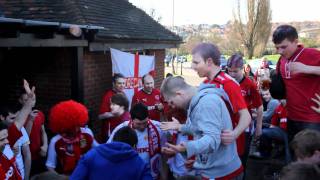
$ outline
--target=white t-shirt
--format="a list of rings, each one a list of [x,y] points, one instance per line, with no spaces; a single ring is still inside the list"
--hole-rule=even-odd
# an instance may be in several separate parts
[[[135,130],[136,133],[138,138],[138,142],[136,148],[137,152],[138,152],[140,157],[147,163],[149,164],[150,159],[149,152],[148,137],[148,133],[147,128],[143,131],[141,131]],[[160,135],[161,147],[166,141],[166,137],[163,132],[160,128],[160,122],[152,120],[150,121],[154,124],[158,131]],[[126,121],[120,124],[114,129],[107,142],[108,143],[112,142],[113,137],[115,133],[116,132],[123,127],[128,126],[129,122],[130,121]]]
[[[17,153],[16,158],[17,168],[18,168],[23,179],[24,179],[24,163],[22,154],[21,150],[22,152],[22,147],[30,144],[29,136],[28,135],[24,127],[22,127],[21,130],[22,135],[13,146],[18,148],[18,155]]]
[[[51,140],[48,149],[48,153],[47,157],[46,166],[50,168],[56,168],[57,162],[57,156],[55,148],[55,145],[58,140],[60,140],[61,136],[62,135],[56,134]],[[86,133],[92,136],[93,140],[93,142],[92,146],[95,147],[99,145],[94,139],[93,133],[92,132],[90,128],[86,127],[82,128],[81,127],[81,132],[84,133]]]
[[[6,158],[10,160],[11,159],[14,157],[14,154],[12,150],[9,145],[10,144],[6,144],[4,149],[3,150],[2,154],[6,156]]]
[[[186,169],[185,164],[187,158],[186,155],[180,154],[182,153],[177,153],[176,155],[168,159],[167,164],[168,164],[171,171],[176,175],[180,176],[191,175],[195,175],[195,174],[194,170],[190,171]],[[182,144],[180,143],[185,142],[189,141],[188,139],[188,135],[183,135],[182,133],[178,133],[177,136],[176,144]],[[169,132],[172,134],[173,132],[174,131]]]

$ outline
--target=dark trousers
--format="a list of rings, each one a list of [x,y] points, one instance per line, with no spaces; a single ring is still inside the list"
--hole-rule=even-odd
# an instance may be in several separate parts
[[[320,131],[320,123],[311,123],[300,121],[293,120],[291,119],[287,119],[287,127],[288,139],[289,143],[293,140],[294,136],[299,132],[305,129],[311,129],[315,130]],[[291,159],[294,160],[296,159],[294,152],[291,148],[290,150],[291,154]]]
[[[30,176],[31,178],[34,175],[39,174],[43,172],[47,171],[46,164],[45,166],[46,158],[44,157],[42,157],[36,160],[32,160],[32,162]]]
[[[291,157],[290,155],[288,139],[287,134],[285,131],[278,127],[274,127],[270,128],[266,128],[262,129],[262,134],[260,138],[260,142],[261,141],[268,144],[270,146],[272,139],[279,140],[282,142],[283,142],[285,150],[285,159],[286,163],[289,163],[291,161]]]
[[[305,129],[311,129],[315,130],[320,131],[320,123],[312,123],[300,121],[292,120],[288,119],[287,123],[287,127],[288,139],[290,143],[296,134],[301,131]]]

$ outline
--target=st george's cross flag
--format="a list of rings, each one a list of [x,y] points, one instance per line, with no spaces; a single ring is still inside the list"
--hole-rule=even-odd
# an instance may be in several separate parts
[[[112,70],[113,74],[118,73],[120,73],[125,76],[126,80],[125,85],[125,89],[124,91],[130,103],[129,103],[131,106],[131,101],[134,94],[136,92],[142,88],[142,82],[141,78],[146,74],[150,74],[154,76],[155,64],[155,58],[154,56],[150,56],[135,54],[127,53],[116,49],[110,48],[112,63]]]

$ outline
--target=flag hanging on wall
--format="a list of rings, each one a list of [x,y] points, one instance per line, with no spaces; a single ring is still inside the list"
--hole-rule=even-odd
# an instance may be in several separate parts
[[[120,73],[124,75],[126,79],[125,88],[125,94],[126,94],[131,106],[131,101],[134,94],[134,92],[136,92],[142,88],[142,82],[141,80],[142,76],[148,73],[152,75],[154,75],[155,65],[155,58],[154,56],[150,56],[135,54],[127,53],[116,49],[110,48],[112,63],[112,70],[113,74],[118,73]]]

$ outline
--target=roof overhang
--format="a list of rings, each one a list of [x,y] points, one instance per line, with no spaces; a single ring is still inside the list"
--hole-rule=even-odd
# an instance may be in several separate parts
[[[84,25],[80,25],[63,23],[55,22],[39,21],[19,19],[0,17],[0,47],[75,47],[88,46],[89,41],[93,40],[96,33],[100,30],[105,28],[98,26]],[[72,34],[71,28],[76,28],[81,32],[79,36]]]
[[[176,48],[178,47],[180,43],[164,42],[112,42],[106,43],[100,42],[102,43],[96,42],[90,42],[89,45],[89,49],[91,52],[98,51],[109,51],[110,48],[114,48],[117,49],[124,51],[140,50],[149,49],[159,49]]]

